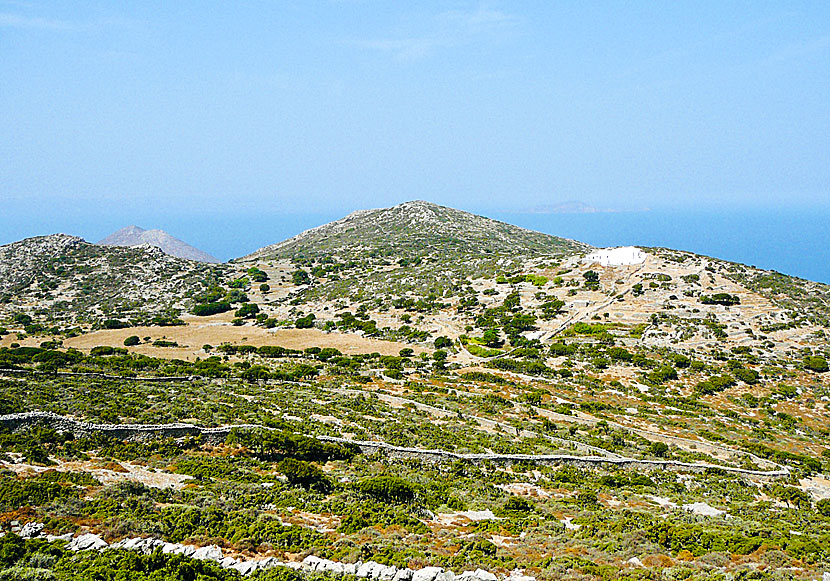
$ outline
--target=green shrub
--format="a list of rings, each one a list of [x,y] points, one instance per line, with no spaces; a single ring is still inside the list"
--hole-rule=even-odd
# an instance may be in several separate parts
[[[231,310],[231,306],[229,302],[212,302],[214,303],[199,304],[195,305],[191,311],[192,314],[196,316],[208,316],[230,311]]]
[[[126,346],[135,346],[139,344],[140,343],[140,339],[137,335],[133,335],[126,338],[123,343]]]
[[[332,485],[321,469],[311,463],[291,458],[285,458],[276,465],[276,469],[281,473],[286,476],[289,484],[293,486],[300,486],[307,489],[313,489],[323,492],[327,492],[332,489]]]
[[[728,293],[718,293],[711,296],[701,295],[699,300],[702,304],[711,305],[719,305],[730,306],[737,305],[741,302],[739,297]]]
[[[245,318],[243,319],[251,318],[257,314],[260,310],[259,306],[254,303],[244,303],[240,308],[235,311],[234,316],[240,318]]]
[[[652,455],[659,457],[665,457],[669,454],[669,449],[668,445],[663,442],[657,441],[651,443],[650,447],[650,451]]]
[[[395,476],[385,475],[381,475],[361,480],[353,485],[354,489],[362,493],[382,501],[395,502],[401,503],[410,502],[415,499],[417,491],[416,486],[406,480]]]
[[[302,317],[296,319],[295,323],[295,327],[299,329],[312,328],[314,327],[315,315],[310,313],[309,315]]]
[[[821,373],[827,372],[830,368],[827,361],[824,357],[818,356],[809,356],[804,358],[804,367],[809,370]]]

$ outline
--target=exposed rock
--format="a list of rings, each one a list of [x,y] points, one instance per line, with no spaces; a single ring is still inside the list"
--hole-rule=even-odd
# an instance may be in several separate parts
[[[73,539],[69,545],[70,550],[78,551],[89,550],[101,550],[110,546],[99,536],[91,533],[87,533]]]
[[[697,515],[706,516],[718,516],[726,514],[725,511],[717,509],[704,502],[697,502],[695,503],[687,504],[683,505],[683,509]]]
[[[440,567],[425,567],[414,572],[412,579],[412,581],[436,581],[439,575],[443,573],[444,569]]]
[[[237,562],[227,567],[231,569],[237,571],[243,575],[247,575],[253,573],[259,569],[259,563],[256,561],[244,561],[240,562]]]
[[[215,545],[210,545],[205,547],[201,547],[195,550],[195,552],[191,556],[196,559],[220,561],[223,559],[223,556],[221,548]]]
[[[25,539],[31,539],[40,536],[45,524],[40,523],[30,522],[25,524],[20,531],[19,536]]]

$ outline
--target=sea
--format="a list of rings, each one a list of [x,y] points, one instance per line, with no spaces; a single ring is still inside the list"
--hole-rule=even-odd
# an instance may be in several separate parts
[[[674,248],[750,265],[820,282],[830,283],[830,206],[823,208],[748,209],[732,210],[693,210],[667,209],[643,211],[550,214],[484,211],[471,211],[526,228],[581,241],[597,247],[630,245]],[[278,242],[302,231],[342,217],[343,212],[286,213],[275,211],[239,212],[214,216],[209,213],[166,213],[161,220],[150,215],[133,217],[133,222],[145,228],[159,228],[223,260],[243,256],[261,247]],[[99,216],[85,219],[79,215],[57,220],[5,221],[0,215],[0,245],[29,236],[60,232],[77,235],[94,242],[129,223],[120,219],[108,223]]]

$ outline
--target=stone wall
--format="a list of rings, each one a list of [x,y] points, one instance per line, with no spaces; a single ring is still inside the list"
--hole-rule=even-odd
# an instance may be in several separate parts
[[[644,470],[656,469],[701,472],[709,468],[718,468],[728,472],[763,477],[780,477],[789,475],[789,470],[785,467],[769,471],[744,469],[703,463],[690,463],[671,460],[653,460],[588,456],[512,454],[459,454],[447,451],[395,446],[381,442],[356,440],[327,436],[317,436],[320,440],[357,446],[365,453],[382,452],[393,458],[411,458],[433,462],[462,460],[475,463],[492,462],[509,464],[523,462],[551,465],[571,465],[581,467],[591,467],[606,465],[629,469]],[[203,428],[191,424],[177,423],[153,425],[149,424],[100,424],[81,421],[48,412],[26,412],[16,414],[0,415],[0,426],[11,431],[19,431],[35,425],[46,423],[58,431],[71,433],[77,437],[87,436],[93,433],[101,433],[127,441],[144,441],[160,438],[178,438],[200,435],[209,442],[223,442],[232,429],[270,429],[260,425],[246,424],[216,428]]]

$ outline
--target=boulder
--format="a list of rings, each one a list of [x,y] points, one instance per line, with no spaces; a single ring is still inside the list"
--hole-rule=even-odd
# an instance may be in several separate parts
[[[221,548],[215,545],[209,545],[211,546],[201,547],[195,550],[192,555],[192,558],[197,559],[206,560],[221,561],[223,557]]]
[[[411,581],[413,577],[414,572],[410,569],[406,568],[398,569],[393,578],[393,581]]]
[[[362,578],[372,578],[375,569],[381,565],[378,562],[370,561],[367,562],[363,563],[357,568],[355,575]]]
[[[344,565],[341,563],[325,559],[323,559],[319,565],[317,570],[323,572],[327,572],[331,573],[335,575],[342,575],[344,572]]]
[[[374,569],[372,573],[372,578],[381,581],[392,581],[397,573],[397,567],[378,564]]]
[[[70,550],[76,551],[89,550],[101,550],[110,546],[97,535],[91,533],[87,533],[73,539],[69,545]]]
[[[175,554],[183,552],[183,545],[176,543],[169,543],[165,542],[161,548],[162,553],[167,554]]]
[[[259,567],[259,562],[255,561],[240,561],[230,566],[230,569],[238,571],[241,575],[247,575],[252,573],[256,571]]]
[[[19,536],[25,539],[32,539],[40,536],[43,529],[45,525],[41,523],[31,522],[23,525],[19,533]]]
[[[257,567],[262,570],[270,569],[276,567],[288,567],[288,564],[280,561],[274,557],[268,557],[257,562]]]
[[[439,567],[425,567],[414,572],[413,574],[412,581],[435,581],[438,576],[444,572],[443,568]]]
[[[237,560],[232,557],[228,556],[229,557],[224,557],[220,562],[219,560],[219,565],[223,568],[230,568],[237,563]]]

